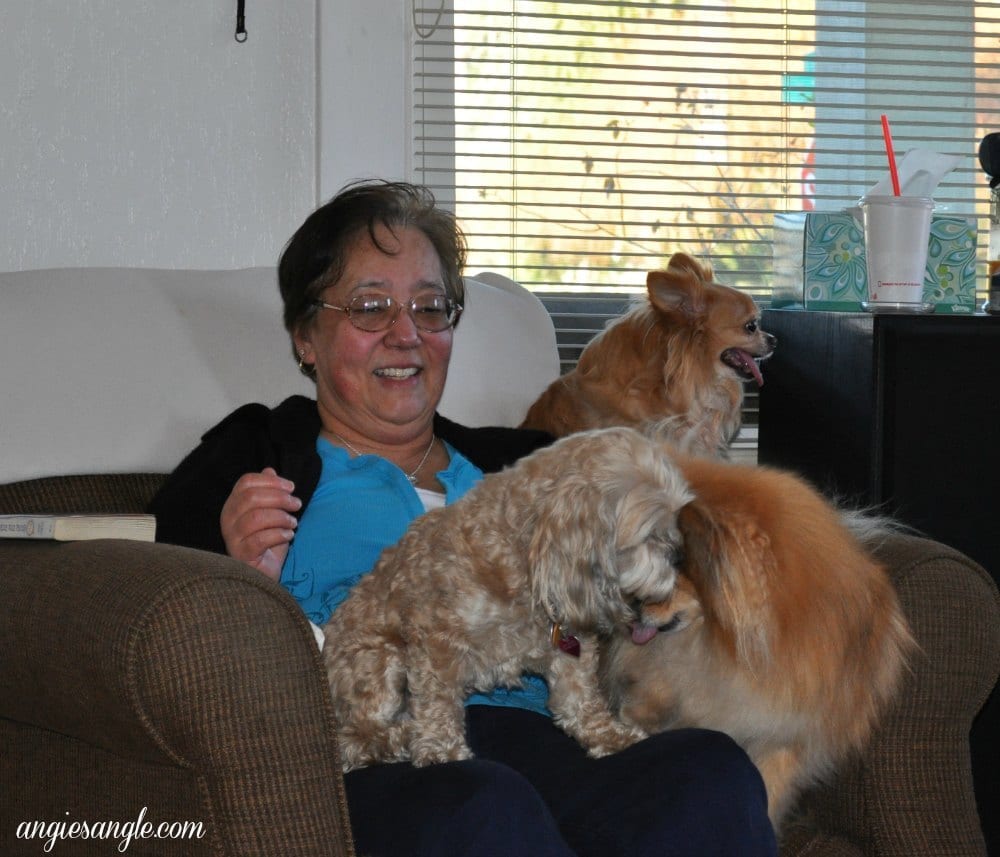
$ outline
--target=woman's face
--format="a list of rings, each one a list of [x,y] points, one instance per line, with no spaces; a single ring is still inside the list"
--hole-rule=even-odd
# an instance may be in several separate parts
[[[410,313],[404,308],[394,325],[383,331],[367,332],[354,327],[344,312],[321,308],[312,325],[295,336],[296,345],[305,363],[315,365],[318,403],[324,427],[343,435],[346,429],[378,443],[406,442],[420,435],[430,424],[443,391],[452,347],[453,329],[432,333],[417,328]],[[439,257],[426,235],[417,228],[397,228],[394,234],[384,227],[376,228],[379,243],[395,252],[392,256],[381,252],[372,242],[367,232],[360,234],[348,254],[343,276],[320,296],[327,303],[343,307],[357,295],[387,295],[406,307],[413,297],[432,292],[446,294]]]

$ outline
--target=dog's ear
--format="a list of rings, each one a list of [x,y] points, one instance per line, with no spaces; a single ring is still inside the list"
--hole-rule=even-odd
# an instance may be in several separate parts
[[[684,555],[683,572],[694,584],[706,614],[711,614],[716,628],[722,633],[738,660],[751,668],[764,663],[769,656],[770,644],[768,633],[771,624],[767,577],[775,573],[776,565],[769,538],[750,518],[711,508],[697,498],[679,511],[678,524],[684,539]]]
[[[685,272],[708,284],[714,280],[714,273],[710,263],[698,260],[683,252],[677,252],[672,255],[668,262],[667,271],[674,270],[678,272]]]
[[[532,593],[536,603],[553,619],[575,629],[605,632],[633,617],[632,601],[656,602],[667,599],[672,592],[681,553],[681,536],[676,526],[677,507],[690,497],[682,483],[674,490],[642,481],[635,485],[610,487],[592,484],[567,491],[564,485],[547,497],[540,510],[529,545]]]
[[[713,274],[710,266],[705,265],[683,253],[675,253],[671,258],[666,269],[653,271],[647,273],[647,290],[650,302],[656,309],[668,315],[678,313],[688,317],[695,317],[703,314],[707,308],[705,283],[712,282]]]
[[[668,551],[681,540],[676,524],[677,510],[692,498],[685,478],[664,447],[632,429],[619,427],[578,434],[559,442],[568,453],[577,456],[532,500],[533,516],[527,550],[532,593],[535,605],[545,611],[549,617],[578,630],[610,630],[613,625],[633,617],[632,599],[656,601],[668,597],[676,575]]]
[[[616,577],[615,585],[627,594],[626,598],[647,602],[657,602],[668,598],[673,590],[683,551],[682,538],[677,525],[677,508],[690,500],[691,496],[678,474],[678,481],[670,486],[641,482],[630,489],[619,499],[613,513],[615,521],[613,545],[614,551],[607,556],[606,563]]]
[[[658,531],[662,532],[670,525],[676,516],[676,508],[671,508],[664,490],[653,484],[639,483],[619,497],[613,508],[608,508],[607,515],[615,519],[615,532],[612,540],[617,550],[627,550],[637,546]],[[685,491],[685,486],[678,480],[678,492]]]
[[[694,584],[699,591],[706,587],[715,586],[720,572],[716,565],[723,547],[723,539],[707,505],[695,498],[678,512],[678,526],[682,534],[684,546],[684,573]]]
[[[595,618],[607,612],[601,568],[605,561],[609,541],[614,544],[614,533],[603,512],[599,489],[581,480],[564,480],[541,500],[529,544],[528,555],[533,601],[549,618],[577,631],[595,629]]]

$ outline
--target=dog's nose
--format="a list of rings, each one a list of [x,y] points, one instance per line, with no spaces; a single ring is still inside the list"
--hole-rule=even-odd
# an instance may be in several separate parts
[[[773,350],[777,345],[777,337],[769,333],[765,333],[765,341],[768,347]]]

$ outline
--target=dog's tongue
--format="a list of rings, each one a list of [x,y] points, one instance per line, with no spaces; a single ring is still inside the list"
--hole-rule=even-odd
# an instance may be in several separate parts
[[[746,373],[751,374],[759,387],[763,385],[764,381],[759,367],[752,355],[747,352],[737,348],[729,349],[730,359],[741,366]]]
[[[657,626],[645,623],[637,622],[631,625],[631,637],[633,642],[637,645],[643,645],[650,641],[658,632]]]

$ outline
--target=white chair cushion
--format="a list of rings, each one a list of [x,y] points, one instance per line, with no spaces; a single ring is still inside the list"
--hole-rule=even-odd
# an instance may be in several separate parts
[[[273,267],[233,271],[189,271],[85,268],[31,271],[0,275],[0,334],[5,350],[2,396],[4,408],[0,482],[44,475],[171,470],[196,443],[203,431],[234,408],[251,400],[274,404],[295,391],[310,392],[312,383],[298,374],[282,324]]]
[[[445,416],[468,426],[496,425],[513,427],[519,424],[536,398],[559,375],[559,359],[553,322],[540,300],[522,286],[496,273],[487,272],[466,279],[466,309],[456,329],[448,380],[439,410]]]
[[[0,388],[0,483],[48,475],[171,470],[211,425],[242,404],[255,401],[273,405],[295,392],[314,396],[314,385],[297,371],[283,324],[274,268],[215,271],[80,268],[0,273],[0,337],[3,373]],[[466,313],[456,332],[454,355],[442,412],[468,425],[517,424],[541,389],[559,372],[552,324],[537,298],[513,282],[500,278],[495,282],[469,282]]]

